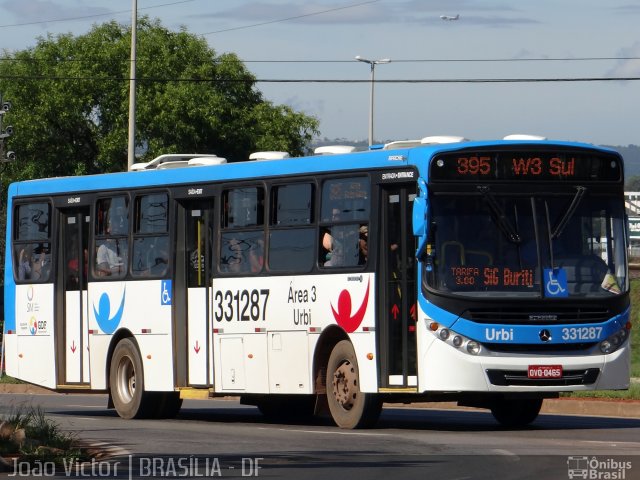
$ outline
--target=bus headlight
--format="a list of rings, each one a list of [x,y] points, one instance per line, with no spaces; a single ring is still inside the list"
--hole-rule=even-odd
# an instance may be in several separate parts
[[[479,355],[482,350],[481,344],[474,340],[470,339],[447,328],[440,325],[436,322],[429,323],[429,330],[435,334],[440,340],[455,348],[472,355]]]
[[[480,353],[481,349],[480,345],[478,342],[474,341],[469,341],[467,344],[467,351],[472,355],[477,355]]]
[[[624,342],[628,337],[628,330],[626,326],[620,330],[601,342],[600,341],[599,347],[600,351],[604,354],[610,354],[616,351]]]

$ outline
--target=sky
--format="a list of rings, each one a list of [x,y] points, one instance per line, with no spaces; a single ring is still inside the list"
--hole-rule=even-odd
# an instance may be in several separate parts
[[[392,62],[375,66],[374,135],[376,141],[416,139],[432,135],[456,135],[475,140],[493,139],[516,133],[541,135],[549,138],[609,145],[640,144],[640,0],[151,0],[137,0],[138,14],[159,19],[165,27],[202,36],[217,53],[236,53],[258,80],[300,80],[294,83],[260,82],[256,85],[266,99],[319,118],[321,139],[367,140],[370,114],[370,65],[354,60],[357,55],[370,60],[388,59]],[[9,53],[35,46],[39,37],[67,33],[83,35],[95,24],[113,20],[130,25],[133,0],[0,0],[0,49]],[[628,78],[628,80],[589,81],[481,82],[477,80],[570,79],[602,79]],[[461,16],[455,21],[442,20],[440,15]]]

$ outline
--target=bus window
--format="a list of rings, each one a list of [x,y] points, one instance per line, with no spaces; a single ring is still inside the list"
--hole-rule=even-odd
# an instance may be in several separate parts
[[[51,206],[47,203],[30,203],[32,204],[19,205],[16,209],[16,218],[13,247],[14,266],[18,282],[44,282],[48,280],[50,275],[51,265],[50,225],[49,221]]]
[[[313,193],[314,189],[312,184],[296,184],[292,185],[275,186],[272,191],[272,217],[271,225],[276,226],[287,226],[308,225],[312,223],[313,203]]]
[[[315,252],[315,228],[310,226],[313,220],[313,197],[314,189],[312,184],[279,185],[272,189],[271,194],[272,215],[269,242],[269,268],[274,271],[285,271],[308,272],[313,268]]]
[[[321,223],[319,243],[319,265],[326,267],[351,267],[361,265],[366,262],[368,251],[367,239],[368,235],[368,224],[370,212],[370,186],[369,179],[365,177],[338,179],[325,182],[323,186],[321,209]]]
[[[245,187],[224,191],[222,197],[222,224],[223,232],[221,236],[219,262],[219,270],[224,273],[243,274],[251,273],[255,274],[262,271],[264,264],[264,192],[262,188],[256,187]]]
[[[168,272],[169,262],[168,205],[168,194],[157,194],[143,195],[136,198],[135,203],[134,231],[131,272],[133,276],[156,277],[164,276]]]
[[[226,191],[223,196],[223,205],[224,207],[222,223],[224,228],[237,228],[257,226],[263,225],[263,220],[264,194],[262,188],[252,187],[240,188]]]
[[[323,186],[322,194],[321,215],[322,221],[329,222],[335,219],[338,214],[340,221],[366,220],[368,221],[370,213],[370,183],[368,178],[364,177],[346,178],[326,181]]]
[[[96,235],[95,246],[96,258],[93,272],[96,277],[123,278],[126,274],[128,259],[128,199],[125,195],[111,198],[97,200],[95,231]]]

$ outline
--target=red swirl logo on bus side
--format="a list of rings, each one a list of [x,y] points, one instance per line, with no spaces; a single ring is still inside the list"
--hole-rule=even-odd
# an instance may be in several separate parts
[[[370,285],[369,282],[361,305],[356,312],[352,316],[352,301],[350,292],[346,289],[342,290],[338,297],[337,312],[333,305],[331,304],[332,313],[337,323],[348,333],[352,333],[359,327],[363,320],[367,309]]]

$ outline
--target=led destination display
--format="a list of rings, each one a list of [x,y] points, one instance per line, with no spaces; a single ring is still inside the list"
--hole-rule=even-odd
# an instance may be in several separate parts
[[[622,169],[619,159],[614,156],[593,155],[584,152],[506,151],[464,151],[438,155],[431,164],[430,179],[436,181],[477,181],[477,182],[514,180],[521,181],[608,181],[615,182],[621,180]]]

